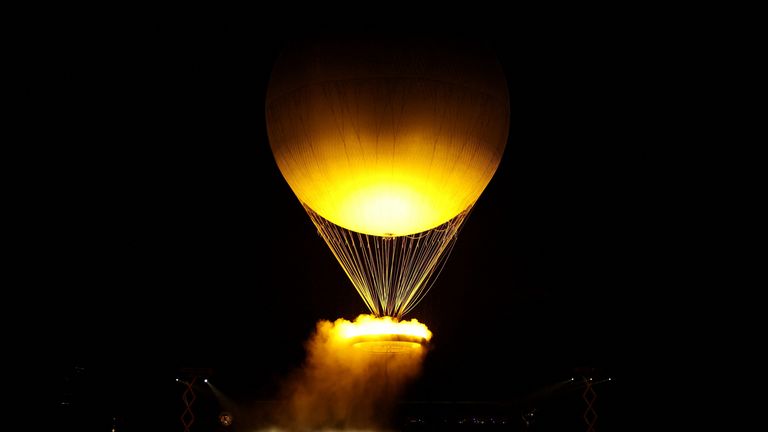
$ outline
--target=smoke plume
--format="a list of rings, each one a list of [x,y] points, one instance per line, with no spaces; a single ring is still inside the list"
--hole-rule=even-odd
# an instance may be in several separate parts
[[[399,352],[374,352],[352,345],[348,336],[351,330],[373,324],[422,326],[428,334],[427,340],[431,335],[424,325],[414,320],[406,323],[394,323],[390,318],[375,318],[362,314],[354,323],[341,319],[332,322],[323,320],[317,323],[316,330],[306,344],[307,356],[303,366],[288,381],[282,396],[286,403],[280,416],[280,427],[286,430],[299,432],[341,430],[363,430],[387,428],[398,398],[407,386],[420,372],[425,349],[417,344]]]

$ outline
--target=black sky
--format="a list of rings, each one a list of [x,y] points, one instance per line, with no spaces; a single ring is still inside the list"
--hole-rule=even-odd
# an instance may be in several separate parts
[[[131,399],[103,382],[131,380],[139,376],[170,380],[180,366],[212,366],[223,388],[238,396],[269,399],[283,377],[303,361],[303,344],[319,319],[353,318],[367,310],[282,177],[270,153],[265,129],[264,98],[272,63],[292,33],[290,29],[266,30],[243,21],[166,18],[155,20],[105,20],[85,25],[59,25],[56,32],[39,34],[28,97],[37,116],[29,137],[39,162],[30,181],[35,184],[35,250],[45,264],[31,274],[30,283],[47,287],[38,314],[49,330],[44,335],[56,372],[82,365],[99,379],[106,398]],[[657,211],[646,206],[645,183],[653,181],[654,172],[646,172],[643,121],[652,121],[639,100],[648,71],[637,59],[636,41],[615,29],[538,21],[530,26],[491,26],[472,35],[486,40],[496,51],[508,76],[512,114],[508,145],[497,173],[475,207],[442,274],[425,300],[409,315],[428,324],[435,334],[424,372],[407,397],[417,400],[501,400],[519,398],[542,386],[569,377],[575,367],[591,366],[622,374],[637,337],[634,303],[645,303],[642,268],[655,265],[645,240]]]

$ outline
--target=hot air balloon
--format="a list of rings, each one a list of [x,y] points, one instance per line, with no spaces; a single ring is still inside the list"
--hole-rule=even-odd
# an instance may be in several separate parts
[[[446,261],[467,216],[496,171],[506,146],[509,126],[509,97],[503,70],[494,54],[480,43],[456,39],[392,37],[382,38],[368,36],[357,38],[323,38],[296,42],[281,53],[273,68],[266,96],[267,135],[277,166],[373,315],[399,318],[411,311],[429,290]]]

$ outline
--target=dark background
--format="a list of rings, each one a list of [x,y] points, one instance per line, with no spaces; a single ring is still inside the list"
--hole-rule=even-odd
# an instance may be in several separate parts
[[[147,421],[179,426],[181,388],[174,380],[180,367],[212,367],[211,381],[236,400],[272,400],[282,380],[303,361],[303,345],[319,319],[353,318],[367,310],[279,172],[270,152],[265,129],[264,98],[272,63],[289,39],[327,32],[384,31],[384,20],[348,28],[255,15],[226,17],[163,15],[149,18],[107,14],[97,19],[60,19],[53,13],[28,33],[36,49],[28,51],[28,99],[33,119],[26,138],[37,162],[28,182],[36,187],[29,218],[36,228],[29,247],[42,265],[33,267],[27,282],[39,296],[35,316],[45,329],[40,340],[50,374],[51,404],[67,401],[64,417],[101,426],[117,416],[125,430],[142,430]],[[649,60],[643,32],[626,20],[574,20],[566,12],[481,21],[469,16],[425,25],[417,19],[401,23],[407,31],[473,36],[494,47],[507,74],[512,112],[508,145],[498,171],[475,207],[442,274],[427,297],[409,316],[427,324],[435,335],[421,375],[402,401],[512,401],[521,406],[538,390],[575,376],[574,368],[591,367],[615,380],[599,387],[602,430],[615,430],[628,419],[620,413],[644,338],[651,269],[659,266],[653,234],[664,210],[650,195],[657,182],[655,140],[654,84],[660,67]],[[552,397],[549,419],[582,429],[580,390]]]

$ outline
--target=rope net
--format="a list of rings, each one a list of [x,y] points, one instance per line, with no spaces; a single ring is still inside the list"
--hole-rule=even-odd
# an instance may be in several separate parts
[[[431,288],[442,269],[455,244],[456,238],[466,219],[472,206],[452,219],[435,228],[417,234],[400,236],[380,236],[364,234],[346,229],[332,223],[304,205],[305,209],[321,236],[329,247],[349,278],[371,313],[377,316],[389,316],[399,319],[408,313],[421,301]]]

